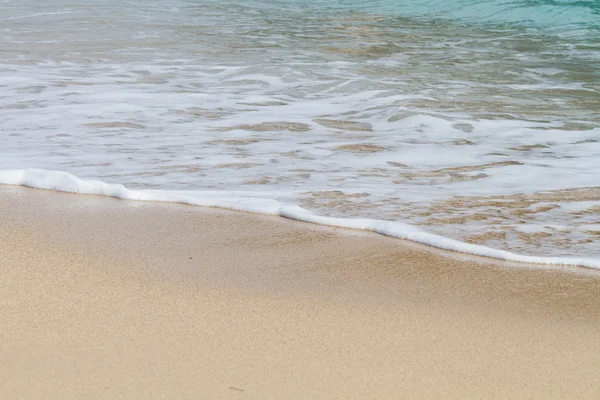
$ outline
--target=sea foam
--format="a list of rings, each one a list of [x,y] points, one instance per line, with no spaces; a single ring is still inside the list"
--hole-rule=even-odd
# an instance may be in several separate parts
[[[329,226],[372,231],[386,236],[403,239],[446,250],[516,262],[554,265],[579,266],[600,270],[600,260],[588,258],[556,257],[542,257],[517,254],[506,251],[468,243],[429,233],[417,227],[400,222],[360,218],[338,218],[319,215],[295,205],[287,205],[273,199],[216,196],[205,192],[188,192],[184,194],[176,191],[148,190],[131,190],[120,184],[111,184],[96,180],[84,180],[66,172],[37,169],[0,170],[0,184],[16,185],[63,192],[106,196],[120,199],[179,203],[198,206],[211,207],[279,216],[300,221]]]
[[[596,229],[600,191],[600,115],[598,111],[599,36],[596,1],[454,0],[361,1],[255,0],[128,2],[105,0],[43,2],[23,0],[0,6],[0,120],[0,170],[32,168],[67,171],[75,175],[120,183],[131,189],[159,189],[222,204],[234,197],[233,205],[263,212],[266,205],[296,204],[317,214],[335,217],[401,221],[436,234],[494,248],[540,256],[600,258]]]

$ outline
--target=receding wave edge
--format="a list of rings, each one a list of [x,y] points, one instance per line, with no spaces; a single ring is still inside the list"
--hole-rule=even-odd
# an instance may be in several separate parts
[[[427,232],[415,226],[399,222],[370,219],[356,219],[321,216],[295,205],[287,205],[271,199],[244,197],[225,197],[209,192],[187,192],[148,190],[131,190],[120,184],[110,184],[95,180],[84,180],[66,172],[38,169],[17,169],[13,170],[0,170],[0,184],[13,185],[64,192],[97,195],[129,200],[146,201],[169,202],[208,207],[212,207],[270,215],[275,215],[300,221],[329,226],[372,231],[386,236],[403,239],[446,250],[516,262],[553,265],[578,266],[600,270],[600,260],[590,258],[568,257],[544,257],[523,255],[479,245],[471,244]]]

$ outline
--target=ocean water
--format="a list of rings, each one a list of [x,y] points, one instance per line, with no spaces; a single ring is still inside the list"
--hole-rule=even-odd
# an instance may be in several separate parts
[[[362,1],[352,0],[152,1],[78,0],[45,2],[0,0],[0,170],[38,169],[64,171],[81,178],[117,183],[163,198],[209,198],[195,203],[272,212],[274,205],[289,207],[279,213],[294,217],[294,205],[321,216],[351,219],[395,221],[402,225],[474,245],[535,256],[600,258],[600,3],[596,0],[408,0]],[[0,174],[6,181],[51,188],[61,186],[64,176],[32,172],[28,176],[14,172]],[[73,183],[65,186],[75,192],[84,187]]]

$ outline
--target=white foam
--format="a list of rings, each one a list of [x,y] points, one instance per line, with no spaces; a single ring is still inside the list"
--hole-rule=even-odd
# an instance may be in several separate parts
[[[514,228],[515,231],[520,232],[527,234],[546,233],[551,230],[547,228],[549,227],[533,224],[524,224],[520,225],[516,225]]]
[[[574,202],[560,205],[562,210],[571,213],[575,213],[585,211],[590,209],[594,207],[600,207],[600,201],[577,201],[579,202]]]
[[[84,194],[98,195],[131,200],[181,203],[191,205],[213,207],[264,214],[276,215],[300,221],[330,226],[371,231],[387,236],[404,239],[442,249],[510,261],[540,264],[578,266],[600,270],[600,260],[588,258],[556,257],[542,257],[522,255],[478,245],[471,244],[429,233],[417,227],[399,222],[370,219],[337,218],[317,215],[296,205],[286,205],[273,199],[233,197],[217,197],[190,192],[184,194],[174,191],[131,190],[120,184],[109,184],[101,181],[80,179],[66,172],[36,169],[21,169],[17,170],[0,170],[0,184],[17,185],[34,188]]]

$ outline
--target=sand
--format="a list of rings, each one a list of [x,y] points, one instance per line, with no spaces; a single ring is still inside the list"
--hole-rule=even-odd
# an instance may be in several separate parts
[[[459,399],[472,398],[600,398],[600,272],[580,268],[532,267],[455,254],[369,233],[316,226],[280,218],[170,204],[133,202],[4,186],[0,188],[0,397],[8,399],[116,399],[166,398],[170,399],[431,398]]]

